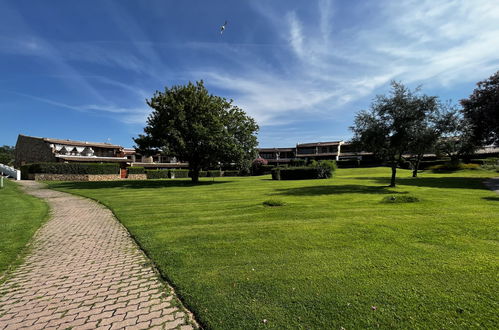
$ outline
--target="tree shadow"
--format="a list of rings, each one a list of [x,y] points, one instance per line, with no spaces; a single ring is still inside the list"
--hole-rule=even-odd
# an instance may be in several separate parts
[[[377,186],[355,185],[331,185],[327,186],[314,186],[293,188],[281,189],[276,189],[277,193],[271,195],[273,195],[307,196],[322,195],[349,194],[353,193],[362,194],[405,194],[408,192],[402,192],[394,191],[385,186]]]
[[[490,201],[495,201],[499,202],[499,196],[495,196],[493,197],[482,197],[482,199]]]
[[[441,188],[464,189],[487,189],[483,182],[484,178],[456,177],[448,177],[426,178],[417,177],[415,178],[396,178],[396,185],[401,186],[413,186],[422,187]],[[382,184],[389,184],[390,180],[389,178],[371,177],[355,177],[355,179],[364,180],[368,180],[376,182]]]
[[[97,189],[114,188],[137,189],[159,188],[176,187],[193,187],[213,185],[233,182],[231,181],[200,181],[197,183],[193,183],[189,180],[129,180],[123,181],[109,181],[87,182],[71,182],[51,183],[48,185],[52,188],[71,189]]]

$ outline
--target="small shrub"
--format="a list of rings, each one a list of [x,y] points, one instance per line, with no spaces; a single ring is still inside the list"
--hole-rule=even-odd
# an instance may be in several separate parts
[[[251,167],[251,171],[252,175],[263,175],[264,169],[263,167],[268,165],[268,161],[266,159],[260,158],[256,158],[252,163]]]
[[[382,199],[382,202],[385,203],[412,203],[421,201],[417,198],[418,197],[403,195],[399,196],[387,196]]]
[[[317,174],[319,179],[324,179],[331,178],[333,174],[333,173],[337,168],[336,161],[332,160],[320,160],[315,167],[318,171]]]
[[[145,169],[142,167],[129,167],[127,168],[128,174],[143,174],[145,173]]]
[[[145,171],[147,179],[163,179],[170,178],[169,174],[169,170],[147,170]]]
[[[268,199],[270,200],[267,200],[262,203],[264,206],[275,207],[282,206],[286,205],[286,203],[280,200],[272,199]]]

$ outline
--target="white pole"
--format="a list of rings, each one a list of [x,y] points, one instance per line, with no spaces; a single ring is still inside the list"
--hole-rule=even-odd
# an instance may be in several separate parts
[[[2,175],[0,177],[0,188],[3,188],[4,184],[3,183],[3,172]]]

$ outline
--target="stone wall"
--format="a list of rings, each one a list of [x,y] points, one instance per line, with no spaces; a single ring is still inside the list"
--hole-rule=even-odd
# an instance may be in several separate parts
[[[115,174],[73,174],[44,174],[38,173],[34,175],[34,180],[39,181],[108,181],[121,180],[119,175]]]
[[[126,179],[133,180],[146,180],[147,178],[146,174],[128,174],[128,178]]]
[[[55,162],[56,158],[52,152],[50,147],[48,143],[39,138],[35,138],[19,134],[15,149],[15,166],[18,167],[25,164],[39,162]]]

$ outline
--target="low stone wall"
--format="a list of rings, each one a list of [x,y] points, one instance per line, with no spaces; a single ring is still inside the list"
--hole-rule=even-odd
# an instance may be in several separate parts
[[[34,175],[34,180],[37,181],[104,181],[121,180],[119,174],[103,174],[99,175],[95,174],[90,175],[88,174],[42,174],[38,173]]]
[[[147,178],[146,174],[128,174],[128,178],[126,179],[133,180],[146,180]]]

